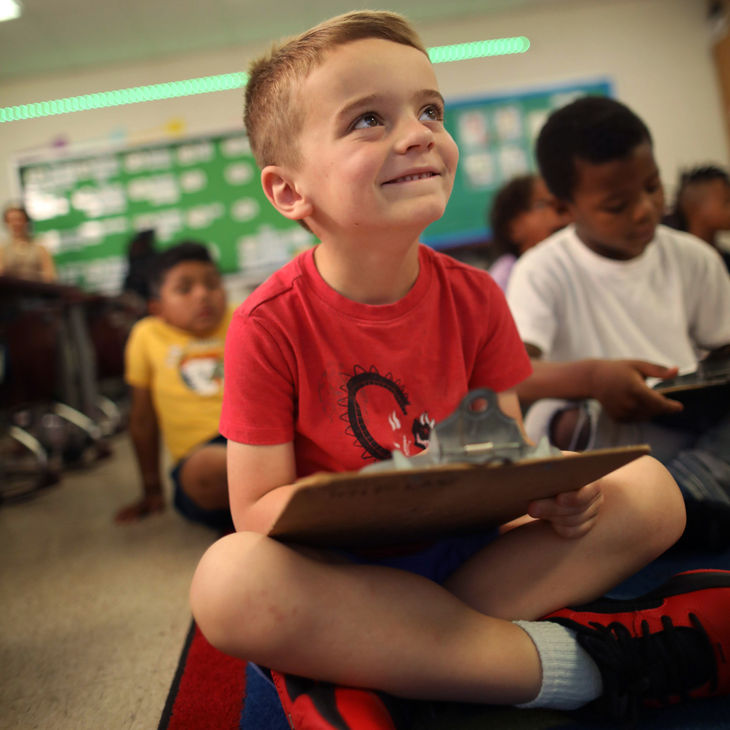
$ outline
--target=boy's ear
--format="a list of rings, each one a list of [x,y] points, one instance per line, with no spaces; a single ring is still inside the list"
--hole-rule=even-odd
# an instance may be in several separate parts
[[[275,208],[283,215],[292,220],[301,220],[310,215],[312,211],[312,205],[307,198],[298,188],[293,176],[284,166],[268,165],[261,172],[261,181],[263,190],[266,196]]]
[[[574,201],[571,199],[566,199],[558,198],[557,201],[558,206],[568,215],[571,220],[574,220],[576,211]]]

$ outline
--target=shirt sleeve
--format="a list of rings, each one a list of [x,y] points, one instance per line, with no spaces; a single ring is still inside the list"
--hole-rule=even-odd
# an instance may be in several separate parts
[[[730,277],[719,254],[713,249],[700,248],[704,255],[699,272],[698,280],[689,294],[694,296],[694,312],[691,317],[691,337],[698,347],[708,350],[712,350],[730,344]]]
[[[295,388],[292,358],[287,357],[285,343],[281,343],[264,322],[237,311],[227,332],[224,362],[224,384],[223,403],[220,422],[220,432],[227,438],[236,442],[257,445],[269,445],[291,442],[294,437]]]
[[[488,387],[497,393],[514,387],[531,374],[532,370],[531,364],[502,291],[491,281],[487,320],[488,324],[488,332],[480,351],[469,385],[470,389],[481,387]],[[478,321],[485,321],[482,316]]]
[[[130,333],[125,349],[125,381],[133,387],[152,388],[153,370],[149,354],[147,332],[149,323],[143,319],[136,323]]]
[[[548,267],[542,266],[528,251],[514,264],[507,289],[507,300],[522,342],[531,344],[539,348],[546,357],[552,350],[557,328],[556,312],[558,311],[558,299],[555,295],[553,282]]]

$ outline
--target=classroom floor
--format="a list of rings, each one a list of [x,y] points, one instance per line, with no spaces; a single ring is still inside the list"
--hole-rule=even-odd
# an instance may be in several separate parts
[[[191,619],[187,590],[198,559],[216,535],[208,529],[185,522],[173,509],[132,525],[116,526],[112,519],[116,509],[135,498],[139,490],[131,445],[126,434],[113,437],[113,455],[84,469],[65,473],[61,482],[22,502],[0,504],[0,729],[97,730],[101,728],[145,730],[156,729]]]

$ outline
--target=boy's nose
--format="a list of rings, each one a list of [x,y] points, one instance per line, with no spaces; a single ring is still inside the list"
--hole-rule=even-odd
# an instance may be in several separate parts
[[[209,289],[206,285],[201,283],[193,287],[193,294],[196,299],[204,299],[208,297],[209,293]]]
[[[411,149],[420,147],[429,148],[433,145],[434,141],[433,131],[425,124],[414,117],[404,120],[400,126],[399,135],[396,147],[397,151],[404,153]]]
[[[634,220],[639,223],[641,223],[654,217],[655,213],[655,207],[654,202],[650,196],[645,193],[634,208]]]

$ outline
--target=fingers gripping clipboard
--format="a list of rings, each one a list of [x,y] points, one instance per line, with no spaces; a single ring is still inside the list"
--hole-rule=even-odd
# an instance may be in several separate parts
[[[653,420],[658,423],[677,428],[705,429],[730,413],[730,358],[726,347],[720,353],[709,356],[697,364],[696,368],[689,372],[683,373],[669,380],[660,380],[652,384],[653,389],[673,400],[683,403],[683,410],[677,413],[656,416]]]
[[[674,397],[679,397],[683,394],[698,390],[715,390],[714,395],[718,395],[719,389],[730,387],[730,354],[726,351],[730,348],[722,348],[721,352],[707,357],[699,361],[694,369],[678,375],[674,378],[667,380],[658,380],[651,386],[659,392]]]
[[[391,459],[356,472],[318,473],[297,481],[289,500],[269,532],[270,537],[316,546],[360,547],[402,544],[480,530],[506,522],[526,513],[528,502],[578,488],[649,452],[645,445],[599,450],[572,455],[563,455],[544,441],[534,447],[525,442],[516,423],[499,409],[495,393],[481,388],[468,394],[453,414],[434,428],[428,451],[410,459],[396,452]],[[486,409],[474,410],[475,403],[486,403]]]

